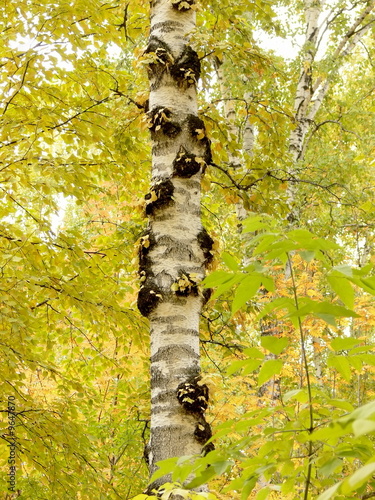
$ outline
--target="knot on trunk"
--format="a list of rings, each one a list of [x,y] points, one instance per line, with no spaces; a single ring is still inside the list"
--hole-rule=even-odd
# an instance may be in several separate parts
[[[206,444],[208,440],[212,437],[212,432],[210,424],[209,424],[202,415],[200,419],[199,419],[194,432],[194,435],[196,439],[200,444],[205,445],[202,450],[203,456],[214,450],[216,448],[212,442]]]
[[[212,262],[213,258],[213,249],[214,241],[209,235],[206,229],[202,228],[200,232],[198,233],[197,237],[198,243],[203,253],[205,261],[204,264],[206,266],[210,264]]]
[[[153,276],[143,275],[145,276],[145,280],[138,293],[137,306],[140,312],[144,317],[148,317],[155,308],[163,299],[162,290],[155,284]]]
[[[185,46],[184,50],[171,67],[169,72],[179,86],[189,87],[196,84],[200,77],[201,67],[199,58],[197,53],[189,46]]]
[[[173,171],[174,175],[183,178],[189,178],[198,173],[201,169],[204,171],[206,164],[205,160],[201,157],[196,155],[187,153],[186,149],[181,145],[179,152],[176,157],[173,163]]]
[[[195,3],[195,0],[172,0],[172,4],[173,8],[179,11],[184,12],[190,10]]]
[[[209,395],[209,391],[207,385],[201,382],[200,377],[196,377],[188,381],[181,383],[177,388],[177,398],[179,402],[187,412],[194,413],[203,414],[208,407]]]
[[[174,187],[172,182],[168,179],[155,184],[152,188],[150,192],[145,196],[146,204],[146,215],[152,215],[155,211],[157,209],[168,206],[173,203],[173,199]]]
[[[168,108],[161,106],[157,106],[147,113],[147,125],[152,135],[155,140],[155,134],[161,133],[170,138],[175,138],[181,131],[181,127],[179,123],[172,120],[172,112]]]

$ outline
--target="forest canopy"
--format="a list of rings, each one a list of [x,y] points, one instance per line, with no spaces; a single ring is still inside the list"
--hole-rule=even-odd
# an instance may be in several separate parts
[[[0,246],[0,381],[0,490],[6,500],[203,499],[219,500],[274,499],[366,499],[375,497],[375,364],[374,343],[375,307],[374,204],[375,168],[375,1],[366,0],[254,0],[209,2],[189,0],[69,1],[0,1]]]

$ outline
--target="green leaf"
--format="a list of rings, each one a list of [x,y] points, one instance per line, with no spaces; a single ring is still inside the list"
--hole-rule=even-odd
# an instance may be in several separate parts
[[[226,252],[223,252],[222,257],[223,262],[224,262],[229,269],[233,271],[238,271],[239,269],[239,265],[232,255]]]
[[[257,480],[257,477],[253,477],[247,480],[246,480],[242,489],[241,500],[247,500],[249,495],[254,488],[256,484]]]
[[[151,483],[157,479],[169,473],[175,469],[178,458],[176,457],[171,457],[173,458],[166,459],[159,462],[157,462],[158,469],[154,472],[150,480]]]
[[[267,360],[262,366],[259,373],[258,380],[258,386],[261,386],[275,375],[279,374],[281,371],[283,364],[284,363],[280,360]]]
[[[286,348],[289,343],[289,341],[286,337],[282,337],[280,338],[270,335],[272,336],[262,336],[261,339],[261,346],[268,350],[273,354],[278,355]]]
[[[219,461],[214,463],[213,466],[217,475],[220,475],[224,473],[228,470],[229,467],[233,465],[233,462],[230,460],[227,460],[223,461]]]
[[[351,267],[347,265],[338,265],[333,268],[334,271],[337,271],[342,274],[350,278],[353,277],[353,271]]]
[[[266,215],[254,215],[256,216],[251,216],[247,218],[242,222],[243,230],[245,233],[248,232],[253,232],[257,231],[261,229],[269,229],[271,226],[272,220]],[[267,218],[269,218],[268,222]]]
[[[200,472],[199,476],[196,477],[185,486],[188,488],[194,488],[200,486],[208,481],[217,474],[214,467],[212,465],[201,472]]]
[[[248,275],[239,285],[236,290],[234,298],[232,304],[231,315],[235,314],[239,309],[245,305],[247,301],[251,299],[257,292],[260,286],[261,282],[259,275]]]
[[[357,345],[361,342],[360,340],[350,337],[337,337],[331,341],[331,347],[336,351],[347,350],[352,348]]]
[[[367,464],[359,469],[353,474],[351,476],[344,480],[340,489],[345,495],[360,487],[375,471],[375,462]]]
[[[267,498],[271,491],[270,488],[266,487],[267,488],[263,488],[257,493],[256,500],[265,500]]]
[[[298,252],[302,259],[309,263],[313,260],[316,254],[315,251],[300,251]]]
[[[295,316],[299,317],[308,315],[309,314],[313,314],[323,318],[323,320],[325,316],[340,317],[359,317],[359,315],[353,311],[326,301],[322,302],[315,302],[310,299],[304,298],[305,305],[298,310],[290,314],[291,317]]]
[[[362,283],[367,286],[367,290],[370,290],[370,293],[375,294],[375,276],[367,278],[362,278]]]
[[[134,497],[130,500],[150,500],[157,499],[157,497],[153,495],[152,496],[144,494],[141,494]]]
[[[283,396],[283,401],[286,402],[290,400],[291,399],[296,398],[298,401],[297,397],[299,394],[304,393],[305,393],[305,390],[303,389],[297,389],[286,392]]]
[[[326,463],[318,469],[319,474],[321,474],[326,477],[329,477],[338,467],[343,465],[343,461],[337,458],[333,458],[329,460]]]
[[[341,276],[337,273],[326,277],[332,288],[344,304],[351,310],[354,306],[354,290],[351,283],[345,277]]]
[[[227,375],[231,375],[236,372],[240,370],[246,365],[247,361],[248,360],[236,360],[230,364],[226,371]]]
[[[268,250],[272,244],[276,241],[279,236],[278,234],[268,233],[264,233],[266,234],[259,235],[259,238],[260,242],[256,247],[254,250],[254,255],[257,255],[262,253],[263,252]],[[254,237],[253,242],[257,239],[255,238]]]
[[[289,312],[293,312],[296,310],[295,307],[293,299],[286,297],[281,297],[276,299],[269,302],[269,303],[265,305],[257,317],[258,320],[275,310],[285,309]]]
[[[336,369],[345,380],[349,382],[351,377],[351,370],[350,365],[348,360],[345,356],[337,355],[331,355],[327,360],[327,365]]]
[[[210,273],[202,282],[205,288],[208,288],[217,286],[227,282],[232,279],[233,279],[234,274],[226,271],[220,270]]]
[[[318,496],[317,500],[328,500],[332,498],[333,496],[337,491],[342,483],[340,482],[331,487],[327,490]]]
[[[262,361],[261,360],[253,359],[249,359],[247,360],[243,370],[242,375],[248,375],[248,374],[253,372],[258,369],[261,364]]]
[[[229,280],[218,286],[216,290],[212,296],[212,299],[216,299],[218,297],[231,289],[239,282],[243,279],[244,279],[245,275],[241,273],[239,273],[232,275],[232,276]]]
[[[337,421],[339,422],[349,422],[353,421],[357,419],[366,419],[371,416],[375,414],[375,401],[372,401],[368,403],[357,408],[352,412],[349,414],[342,417]]]
[[[332,407],[343,409],[350,412],[354,410],[354,408],[352,404],[349,401],[337,399],[328,399],[327,401],[327,405],[334,406]]]
[[[357,419],[352,424],[354,436],[358,437],[375,431],[375,421],[373,420],[361,419]]]
[[[251,348],[248,348],[243,351],[249,358],[260,359],[264,359],[265,356],[264,355],[260,350],[254,347],[249,347]]]

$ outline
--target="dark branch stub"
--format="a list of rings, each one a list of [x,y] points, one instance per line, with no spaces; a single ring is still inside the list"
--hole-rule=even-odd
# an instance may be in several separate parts
[[[184,12],[190,10],[195,3],[195,0],[172,0],[172,4],[173,8],[179,11]]]
[[[209,235],[206,229],[204,228],[203,227],[199,233],[198,232],[197,239],[200,247],[203,252],[203,253],[205,260],[205,266],[209,265],[212,262],[213,258],[213,251],[212,253],[214,241]]]
[[[201,382],[201,377],[197,376],[190,379],[186,382],[180,384],[177,389],[177,398],[180,404],[183,406],[184,410],[194,415],[197,421],[194,433],[195,439],[203,446],[201,454],[205,455],[216,448],[213,443],[206,444],[212,436],[212,432],[210,424],[205,419],[204,413],[208,406],[209,396],[208,386]]]
[[[177,389],[177,398],[179,402],[187,412],[203,414],[208,406],[209,397],[209,393],[207,385],[200,383],[200,377],[194,377],[196,378],[190,380],[190,381],[181,383]]]
[[[173,171],[174,175],[183,178],[189,178],[198,173],[201,169],[204,170],[206,166],[206,164],[203,158],[196,155],[187,153],[187,151],[181,146],[180,150],[175,159],[173,163]]]
[[[197,53],[189,46],[185,46],[185,47],[181,55],[170,68],[170,73],[179,86],[185,85],[188,87],[197,84],[200,77],[201,69],[200,60]]]
[[[146,280],[139,290],[137,302],[137,306],[141,314],[145,317],[149,317],[149,316],[159,303],[159,302],[163,300],[162,291],[155,283],[152,276],[147,276]]]
[[[175,138],[181,131],[181,125],[177,122],[172,120],[172,112],[168,109],[161,106],[157,106],[147,113],[148,117],[148,127],[152,135],[154,138],[156,133],[161,133],[165,135],[170,138]]]
[[[172,182],[168,179],[154,185],[149,193],[145,196],[146,206],[146,214],[150,215],[154,214],[155,210],[164,207],[171,205],[173,203],[173,199],[174,187]]]
[[[198,422],[195,429],[194,435],[196,439],[199,443],[203,445],[202,453],[204,456],[216,448],[212,442],[205,444],[212,436],[212,430],[210,425],[203,416]]]

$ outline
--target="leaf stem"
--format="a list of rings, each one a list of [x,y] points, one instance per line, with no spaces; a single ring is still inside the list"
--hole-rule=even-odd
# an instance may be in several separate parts
[[[298,316],[298,330],[299,328],[301,346],[302,360],[306,376],[306,382],[308,394],[309,408],[309,427],[308,431],[310,435],[313,432],[314,428],[313,402],[312,397],[311,384],[305,344],[305,337],[300,316]],[[307,500],[308,498],[309,487],[311,482],[312,465],[311,458],[313,454],[313,445],[311,440],[309,440],[308,449],[308,459],[309,459],[306,478],[304,494],[303,500]],[[287,254],[293,291],[295,305],[297,312],[299,309],[299,304],[295,279],[291,260],[289,254]]]

